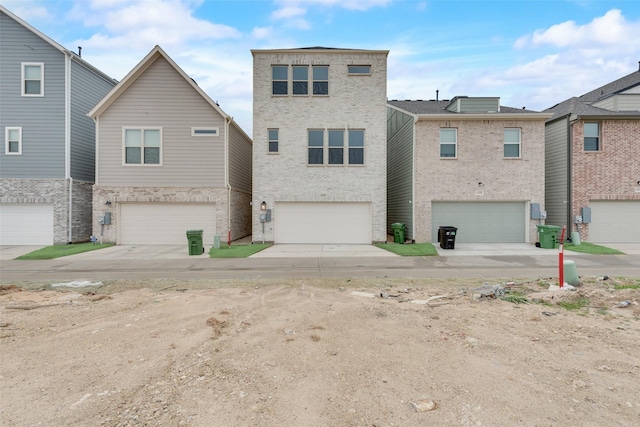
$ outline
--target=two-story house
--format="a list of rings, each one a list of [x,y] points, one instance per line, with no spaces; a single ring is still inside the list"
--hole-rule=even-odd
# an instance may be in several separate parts
[[[291,49],[253,50],[253,173],[253,242],[345,244],[366,244],[386,240],[386,87],[388,51],[313,47]]]
[[[95,162],[94,123],[86,114],[117,82],[85,61],[77,54],[66,49],[15,15],[4,7],[0,6],[0,185],[0,243],[4,245],[46,245],[88,241],[91,235],[92,189]]]
[[[156,46],[88,114],[96,121],[96,143],[97,147],[96,182],[93,191],[93,206],[94,234],[103,241],[121,244],[185,244],[187,230],[203,230],[203,244],[214,245],[218,237],[223,241],[234,240],[251,234],[251,173],[252,141],[234,120],[219,107],[160,47]]]
[[[539,213],[544,209],[544,123],[550,114],[502,106],[498,97],[472,97],[460,96],[450,100],[412,101],[388,101],[388,207],[387,222],[389,234],[393,223],[402,223],[406,225],[405,238],[421,242],[437,242],[440,226],[458,227],[456,242],[535,242],[537,238],[537,225],[544,223]]]
[[[546,203],[548,215],[547,223],[561,226],[566,225],[568,229],[579,233],[582,240],[593,242],[640,242],[640,70],[639,70],[578,97],[568,99],[546,110],[554,115],[546,123]]]

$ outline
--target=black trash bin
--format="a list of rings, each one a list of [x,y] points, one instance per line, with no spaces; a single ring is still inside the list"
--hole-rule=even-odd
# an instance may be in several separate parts
[[[442,249],[455,249],[455,240],[457,232],[457,228],[452,226],[440,226],[438,233],[438,240]]]

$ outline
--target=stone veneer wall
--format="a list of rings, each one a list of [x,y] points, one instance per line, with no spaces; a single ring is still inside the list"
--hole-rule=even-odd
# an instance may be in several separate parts
[[[53,205],[54,213],[54,234],[53,238],[54,244],[69,244],[69,181],[65,179],[22,179],[9,178],[0,180],[0,203],[45,203]],[[91,188],[92,184],[81,181],[73,181],[73,205],[72,232],[71,243],[88,241],[91,229]]]

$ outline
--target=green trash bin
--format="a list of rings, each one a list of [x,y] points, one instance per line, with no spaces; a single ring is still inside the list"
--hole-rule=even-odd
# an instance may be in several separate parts
[[[555,248],[557,240],[557,235],[561,228],[562,227],[550,225],[537,225],[538,230],[540,247],[543,248],[551,249]]]
[[[188,230],[186,233],[188,242],[189,250],[189,255],[202,255],[204,252],[202,235],[204,230]]]
[[[394,238],[394,243],[397,243],[404,244],[405,240],[405,224],[403,223],[394,223],[393,222],[392,227]]]

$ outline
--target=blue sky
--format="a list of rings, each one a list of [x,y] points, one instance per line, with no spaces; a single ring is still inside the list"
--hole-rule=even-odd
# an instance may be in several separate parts
[[[389,99],[433,99],[438,89],[440,100],[456,96],[499,96],[503,105],[542,110],[572,96],[576,96],[637,70],[640,59],[640,0],[504,0],[500,1],[424,0],[261,0],[257,1],[187,0],[2,0],[2,5],[71,51],[82,45],[82,57],[119,81],[158,43],[208,94],[250,134],[252,129],[252,59],[250,50],[317,46],[389,50],[387,95]]]

